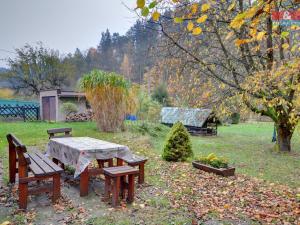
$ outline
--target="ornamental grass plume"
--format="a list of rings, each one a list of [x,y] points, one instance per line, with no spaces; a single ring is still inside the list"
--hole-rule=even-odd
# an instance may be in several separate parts
[[[98,129],[102,131],[109,132],[113,132],[125,129],[124,128],[124,121],[125,117],[128,112],[132,112],[134,109],[135,102],[132,95],[130,95],[130,85],[128,81],[122,76],[112,72],[107,72],[99,70],[94,70],[89,73],[84,75],[80,82],[81,88],[84,91],[94,113],[94,118],[97,124]]]

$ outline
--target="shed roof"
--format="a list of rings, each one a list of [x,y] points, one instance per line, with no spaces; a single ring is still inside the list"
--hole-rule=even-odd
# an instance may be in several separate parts
[[[59,94],[58,92],[58,96],[61,97],[85,97],[85,93],[78,92],[72,91],[61,91]]]
[[[210,116],[212,114],[212,110],[210,109],[196,108],[188,108],[168,107],[163,107],[161,113],[161,122],[167,124],[173,124],[179,121],[183,123],[186,126],[202,127],[206,121]]]
[[[76,98],[81,97],[85,97],[85,93],[73,91],[71,90],[51,89],[53,90],[44,90],[40,92],[43,93],[41,92],[45,93],[42,95],[46,96],[49,95],[53,95],[53,93],[59,97],[72,97]]]

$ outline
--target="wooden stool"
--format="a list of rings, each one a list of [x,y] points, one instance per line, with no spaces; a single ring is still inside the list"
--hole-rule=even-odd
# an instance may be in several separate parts
[[[117,167],[108,167],[103,169],[103,172],[105,176],[105,198],[108,199],[110,198],[110,194],[112,194],[112,206],[115,207],[119,205],[119,197],[121,193],[124,198],[125,196],[125,189],[129,190],[128,191],[127,201],[130,203],[133,202],[134,198],[134,176],[138,174],[139,170],[135,168],[128,166],[119,166]],[[128,183],[126,182],[126,178],[128,175]]]
[[[118,157],[117,160],[117,164],[118,166],[122,166],[123,165],[123,161],[125,161],[129,166],[133,167],[138,166],[139,168],[139,172],[138,183],[140,184],[144,183],[144,166],[147,161],[147,158],[146,158],[133,154],[132,157]]]

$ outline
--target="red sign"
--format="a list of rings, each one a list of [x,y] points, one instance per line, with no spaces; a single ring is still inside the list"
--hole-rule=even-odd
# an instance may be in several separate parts
[[[276,11],[272,12],[272,19],[273,21],[288,20],[300,20],[300,11],[298,10],[294,10],[296,11]]]

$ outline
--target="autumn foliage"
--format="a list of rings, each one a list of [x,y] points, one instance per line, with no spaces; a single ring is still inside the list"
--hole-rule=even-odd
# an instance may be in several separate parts
[[[266,1],[262,0],[252,1],[216,1],[212,0],[200,1],[169,0],[148,2],[141,0],[137,0],[137,7],[142,16],[157,23],[164,38],[163,42],[166,47],[165,51],[170,53],[170,58],[176,59],[184,74],[174,73],[170,79],[176,85],[174,89],[190,106],[201,105],[205,102],[212,102],[211,106],[217,108],[223,113],[239,112],[245,109],[270,118],[274,121],[277,132],[277,145],[280,151],[291,151],[291,138],[300,119],[300,115],[298,103],[299,99],[300,73],[299,75],[300,29],[298,24],[284,25],[277,21],[272,21],[272,12],[285,10],[292,11],[300,10],[296,2],[290,1]],[[181,93],[179,87],[184,84]]]

